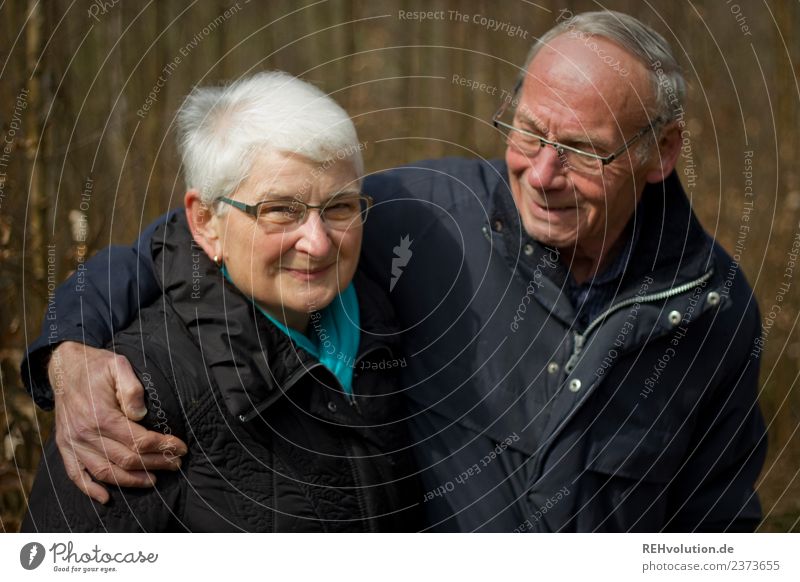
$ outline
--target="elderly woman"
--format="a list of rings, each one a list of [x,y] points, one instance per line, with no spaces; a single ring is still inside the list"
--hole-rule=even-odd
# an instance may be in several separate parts
[[[179,472],[160,472],[154,489],[115,488],[109,504],[99,505],[87,497],[68,479],[53,440],[48,441],[23,531],[357,531],[408,530],[417,528],[418,494],[403,424],[404,410],[390,366],[380,364],[398,356],[393,352],[391,310],[381,290],[357,271],[363,224],[372,200],[359,190],[364,166],[353,123],[335,102],[315,88],[282,72],[260,73],[224,87],[197,88],[187,97],[178,114],[178,142],[186,177],[185,214],[175,213],[154,235],[152,251],[164,298],[141,310],[139,319],[115,337],[112,347],[130,360],[148,394],[148,427],[181,437],[190,447]]]

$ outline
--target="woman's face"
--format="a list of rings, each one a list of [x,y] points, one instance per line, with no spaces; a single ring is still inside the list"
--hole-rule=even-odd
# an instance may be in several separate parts
[[[362,224],[357,218],[347,230],[333,230],[322,221],[318,210],[309,209],[302,224],[287,232],[269,232],[252,216],[228,205],[225,213],[214,217],[209,224],[218,238],[215,248],[219,249],[230,278],[241,291],[249,295],[269,314],[293,328],[305,332],[311,312],[324,308],[350,283],[357,267],[362,237]],[[359,193],[358,177],[351,162],[344,160],[323,165],[302,156],[276,153],[256,157],[250,176],[230,198],[251,205],[266,200],[300,200],[311,205],[324,205],[333,195],[344,192]]]

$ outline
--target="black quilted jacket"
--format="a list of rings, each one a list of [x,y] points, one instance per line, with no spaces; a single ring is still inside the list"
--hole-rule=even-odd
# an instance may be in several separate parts
[[[252,303],[226,282],[200,249],[194,246],[182,216],[175,216],[155,234],[152,248],[163,291],[163,299],[143,309],[131,326],[116,335],[112,347],[130,360],[146,391],[149,411],[145,422],[154,430],[176,434],[190,447],[179,473],[159,472],[155,489],[111,488],[111,501],[103,507],[86,497],[67,479],[59,454],[51,437],[32,491],[24,531],[403,531],[419,529],[418,504],[421,498],[407,447],[404,401],[396,395],[395,372],[402,364],[394,350],[390,307],[381,290],[359,273],[354,282],[359,299],[362,336],[355,368],[354,399],[346,398],[334,376],[253,309]]]

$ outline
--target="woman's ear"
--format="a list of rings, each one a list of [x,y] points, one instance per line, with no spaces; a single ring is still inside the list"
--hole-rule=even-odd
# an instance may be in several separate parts
[[[188,190],[185,195],[184,201],[185,211],[189,228],[196,242],[213,261],[215,256],[222,258],[222,241],[219,235],[219,219],[209,206],[202,201],[198,190]]]
[[[681,137],[677,120],[669,123],[661,130],[655,153],[649,163],[650,167],[645,177],[646,182],[651,183],[661,182],[671,174],[676,165],[681,146]]]

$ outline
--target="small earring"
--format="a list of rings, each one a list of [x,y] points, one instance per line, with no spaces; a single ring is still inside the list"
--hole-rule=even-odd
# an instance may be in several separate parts
[[[220,267],[222,264],[222,260],[218,255],[214,255],[213,260],[217,267]]]

